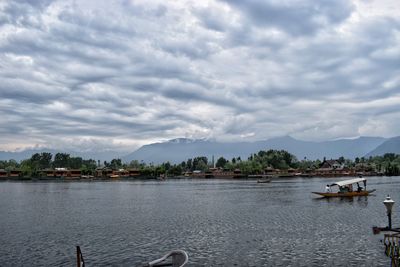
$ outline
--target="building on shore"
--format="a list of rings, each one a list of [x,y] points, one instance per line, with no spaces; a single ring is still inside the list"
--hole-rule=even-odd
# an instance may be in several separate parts
[[[70,170],[66,168],[56,168],[54,169],[45,169],[41,171],[41,177],[51,179],[57,178],[60,179],[79,179],[82,177],[82,173],[81,170],[77,169],[70,169]]]
[[[225,179],[236,178],[240,178],[244,177],[240,169],[236,169],[232,171],[228,169],[220,168],[209,168],[207,171],[195,170],[192,172],[185,172],[183,176],[187,176],[195,178],[217,178],[222,179],[227,178]]]
[[[8,178],[8,172],[5,170],[4,169],[0,169],[0,178]]]
[[[141,176],[141,174],[140,170],[136,169],[114,169],[106,167],[97,167],[95,171],[95,177],[98,178],[105,178],[103,179],[110,178],[114,179],[117,178],[127,178],[131,177],[132,178]]]
[[[9,177],[12,178],[17,178],[22,176],[22,171],[18,170],[11,170],[9,173]]]
[[[129,169],[128,172],[129,177],[137,177],[141,175],[140,170],[138,169]]]

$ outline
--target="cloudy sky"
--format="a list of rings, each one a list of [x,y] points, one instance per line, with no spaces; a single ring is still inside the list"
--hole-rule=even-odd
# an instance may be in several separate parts
[[[35,146],[84,150],[108,150],[131,151],[141,145],[179,137],[200,138],[211,138],[222,141],[243,140],[251,141],[286,135],[305,140],[327,140],[360,136],[400,136],[400,6],[398,0],[265,0],[190,0],[168,1],[148,0],[92,1],[2,0],[0,4],[0,150],[12,150]]]

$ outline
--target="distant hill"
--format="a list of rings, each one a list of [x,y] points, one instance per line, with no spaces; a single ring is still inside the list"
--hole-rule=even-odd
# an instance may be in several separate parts
[[[222,156],[228,159],[239,156],[243,159],[247,159],[252,154],[261,150],[276,149],[283,149],[295,155],[299,159],[305,158],[310,159],[337,158],[341,156],[352,159],[363,156],[383,143],[387,139],[379,137],[361,137],[354,139],[344,139],[332,141],[321,142],[301,141],[288,136],[261,141],[253,142],[234,142],[226,143],[204,140],[197,140],[181,138],[159,143],[155,143],[143,146],[132,153],[122,158],[126,162],[133,160],[142,160],[147,163],[154,163],[156,164],[168,161],[176,163],[198,156],[206,156],[210,161],[213,155],[216,161],[218,157]]]
[[[103,160],[109,161],[115,158],[121,158],[122,154],[114,151],[96,152],[83,152],[67,151],[63,151],[46,148],[39,148],[37,149],[29,149],[16,152],[0,151],[0,160],[8,160],[13,159],[19,162],[20,161],[25,159],[29,159],[33,154],[37,153],[48,152],[53,154],[53,157],[57,153],[61,152],[70,154],[72,156],[77,157],[81,157],[84,159],[92,159],[96,160],[105,161]]]
[[[213,155],[216,161],[221,155],[229,160],[233,158],[240,157],[245,160],[252,154],[261,150],[276,149],[283,149],[293,154],[299,159],[307,158],[311,160],[327,158],[337,158],[341,156],[352,159],[356,157],[375,155],[382,155],[389,152],[400,153],[400,137],[388,139],[377,137],[361,137],[354,139],[343,139],[332,141],[319,142],[303,141],[295,139],[289,136],[274,138],[262,141],[250,142],[232,142],[226,143],[207,140],[201,140],[181,138],[175,139],[165,142],[151,144],[142,146],[137,150],[125,156],[115,151],[87,152],[61,151],[49,148],[24,150],[17,152],[8,152],[0,151],[0,160],[5,160],[14,159],[18,161],[30,158],[33,153],[49,152],[53,154],[60,152],[68,153],[72,156],[79,156],[85,159],[104,160],[110,161],[114,158],[121,158],[125,163],[134,160],[157,164],[168,161],[172,163],[179,163],[193,157],[201,156],[205,156],[211,161]]]
[[[28,150],[24,150],[16,152],[0,151],[0,160],[9,160],[13,159],[14,160],[19,161],[30,158],[32,155],[36,153],[47,152],[54,154],[55,151],[50,149],[26,149]]]
[[[365,157],[376,156],[384,155],[386,153],[393,153],[400,154],[400,136],[396,136],[398,137],[394,137],[387,140],[378,146],[373,150],[366,154]]]

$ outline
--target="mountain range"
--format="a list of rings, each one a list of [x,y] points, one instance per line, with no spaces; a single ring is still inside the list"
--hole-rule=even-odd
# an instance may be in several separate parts
[[[54,154],[61,152],[69,153],[73,156],[79,156],[85,159],[105,160],[109,161],[114,158],[121,158],[125,163],[134,160],[157,164],[168,161],[172,163],[179,163],[193,157],[202,156],[206,156],[210,161],[214,155],[215,160],[222,156],[228,159],[239,157],[246,159],[252,154],[261,150],[276,149],[283,149],[295,155],[298,159],[302,159],[306,158],[311,160],[327,158],[332,159],[342,156],[346,158],[353,159],[357,157],[366,157],[380,155],[387,153],[395,153],[400,154],[400,136],[391,138],[373,137],[361,137],[353,139],[342,139],[331,141],[315,142],[298,140],[289,136],[285,136],[262,141],[248,142],[220,142],[212,140],[179,138],[164,142],[148,144],[127,155],[123,156],[116,151],[90,152],[60,151],[52,149],[32,149],[15,152],[8,152],[0,151],[0,160],[5,160],[14,159],[18,161],[30,158],[33,153],[48,152]]]
[[[337,158],[341,156],[351,159],[368,155],[382,155],[387,152],[400,153],[400,137],[397,137],[388,139],[380,137],[361,137],[354,139],[343,139],[331,141],[317,142],[297,140],[289,136],[284,137],[274,138],[262,141],[250,142],[234,142],[226,143],[207,140],[195,140],[182,138],[160,143],[155,143],[143,146],[132,153],[123,157],[124,161],[128,162],[132,160],[142,160],[147,163],[152,162],[156,164],[168,161],[174,163],[178,163],[184,160],[198,156],[207,156],[210,160],[214,156],[215,160],[221,156],[228,159],[235,157],[240,157],[246,160],[252,153],[256,153],[261,150],[276,149],[283,149],[295,155],[298,159],[302,159],[306,158],[311,160],[327,158]]]
[[[391,153],[400,154],[400,136],[396,136],[398,137],[394,137],[387,140],[381,144],[373,150],[366,154],[366,157],[382,155],[386,153]]]

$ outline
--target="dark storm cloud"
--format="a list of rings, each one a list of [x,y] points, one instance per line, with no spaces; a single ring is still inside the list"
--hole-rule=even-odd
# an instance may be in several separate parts
[[[400,80],[400,22],[397,15],[398,11],[386,8],[384,3],[337,1],[241,1],[231,0],[203,2],[199,1],[166,2],[158,1],[88,1],[7,1],[0,3],[0,114],[1,144],[13,147],[49,144],[59,146],[98,146],[104,149],[135,147],[148,142],[185,136],[194,138],[213,137],[223,140],[236,140],[245,137],[254,140],[289,134],[306,139],[324,139],[364,135],[397,135],[399,129],[390,123],[399,112],[397,108]]]

